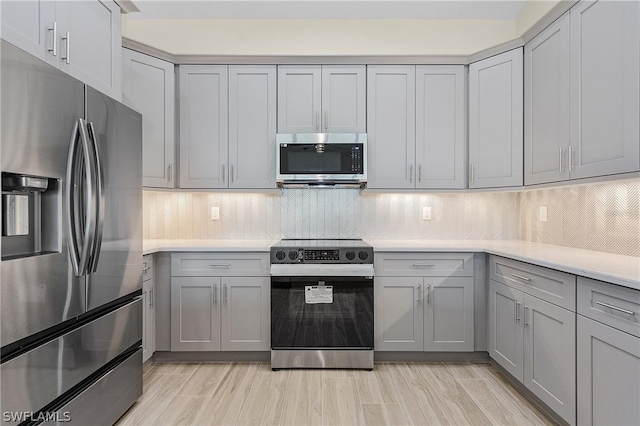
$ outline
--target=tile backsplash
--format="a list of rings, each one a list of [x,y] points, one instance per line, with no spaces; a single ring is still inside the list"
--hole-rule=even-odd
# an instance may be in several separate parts
[[[179,238],[250,239],[315,238],[476,239],[518,239],[634,256],[640,256],[640,179],[615,182],[513,192],[369,194],[361,195],[357,189],[284,189],[281,195],[253,193],[203,192],[171,192],[145,191],[143,195],[143,238],[162,239]],[[422,207],[431,207],[432,220],[422,221]],[[220,207],[220,220],[211,221],[211,207]],[[547,221],[540,221],[540,207],[547,207]]]
[[[517,197],[516,193],[379,194],[363,195],[356,189],[284,189],[281,195],[250,193],[198,193],[145,191],[143,197],[144,213],[143,238],[162,239],[172,238],[257,239],[304,238],[489,239],[515,239],[517,235]],[[211,207],[220,207],[220,221],[211,221]],[[431,207],[431,221],[422,221],[422,207]]]
[[[573,186],[526,191],[518,193],[518,239],[625,255],[640,256],[640,179],[608,183]],[[547,221],[540,220],[540,207],[547,207]]]

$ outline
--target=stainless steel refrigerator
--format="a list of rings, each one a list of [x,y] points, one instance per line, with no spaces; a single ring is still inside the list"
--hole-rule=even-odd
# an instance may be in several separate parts
[[[3,41],[0,50],[1,72],[1,115],[2,229],[0,275],[0,334],[1,346],[0,383],[2,424],[13,424],[35,422],[88,425],[113,424],[142,394],[142,320],[141,115],[116,101]]]

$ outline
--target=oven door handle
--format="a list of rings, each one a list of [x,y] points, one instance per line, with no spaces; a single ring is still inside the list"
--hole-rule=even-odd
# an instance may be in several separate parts
[[[270,276],[282,276],[286,277],[293,276],[342,276],[365,277],[373,277],[374,273],[374,268],[372,264],[272,264],[270,270]]]

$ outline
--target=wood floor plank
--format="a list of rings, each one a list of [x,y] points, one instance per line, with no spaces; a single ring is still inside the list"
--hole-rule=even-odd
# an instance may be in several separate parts
[[[228,372],[214,393],[205,403],[203,408],[196,419],[196,424],[209,425],[235,425],[238,420],[240,413],[242,407],[249,394],[255,378],[256,373],[260,364],[253,363],[249,364],[237,364],[233,363]]]
[[[417,364],[411,364],[409,368],[422,375],[425,379],[431,395],[435,398],[436,404],[442,409],[441,413],[440,422],[444,424],[469,425],[488,425],[492,423],[483,413],[472,398],[466,392],[461,385],[451,374],[444,364],[432,365],[427,367]]]
[[[287,386],[288,398],[285,406],[283,423],[287,425],[311,425],[316,426],[322,424],[322,414],[323,410],[322,395],[322,389],[323,375],[321,370],[291,370],[289,377],[289,382]]]
[[[395,404],[399,402],[393,388],[392,380],[387,364],[383,363],[376,365],[375,371],[358,370],[354,371],[354,377],[361,404]]]
[[[200,364],[198,363],[154,363],[160,374],[179,374],[183,375],[185,374],[189,375],[193,373],[197,369]]]
[[[389,425],[405,425],[409,423],[405,416],[400,404],[362,404],[363,415],[364,419],[364,424],[368,426]]]
[[[265,407],[261,418],[259,424],[268,426],[279,425],[284,425],[284,415],[289,389],[288,391],[289,376],[292,370],[283,370],[276,372],[278,374],[269,374],[270,378],[269,385],[267,392],[267,398]]]
[[[323,425],[359,425],[363,424],[363,416],[360,402],[357,395],[357,389],[354,378],[350,377],[339,377],[335,378],[323,378]]]
[[[491,377],[491,374],[489,370],[494,369],[489,363],[447,363],[445,366],[453,377],[458,380],[481,379],[487,379]]]
[[[158,383],[158,388],[152,393],[144,393],[138,402],[119,422],[120,425],[137,425],[154,424],[157,418],[166,404],[176,395],[180,388],[186,381],[188,375],[165,375],[163,381]]]
[[[254,377],[251,389],[241,409],[237,424],[242,425],[259,425],[269,399],[269,394],[272,390],[273,384],[275,380],[282,380],[282,373],[287,374],[290,370],[284,370],[276,372],[272,371],[269,365],[265,364],[260,364],[257,372]],[[279,379],[275,376],[281,377]]]
[[[441,409],[435,402],[435,398],[430,392],[423,376],[410,369],[409,365],[405,363],[393,364],[392,369],[396,392],[400,401],[402,402],[405,413],[413,424],[420,425],[430,424],[428,425],[439,424],[444,415]]]
[[[178,393],[178,395],[187,396],[194,396],[198,395],[205,396],[211,396],[215,391],[230,369],[231,363],[205,363],[199,365],[193,372]]]
[[[196,424],[195,420],[199,412],[202,408],[207,398],[206,396],[185,396],[177,395],[172,398],[164,408],[157,418],[154,424],[159,425],[190,426]]]

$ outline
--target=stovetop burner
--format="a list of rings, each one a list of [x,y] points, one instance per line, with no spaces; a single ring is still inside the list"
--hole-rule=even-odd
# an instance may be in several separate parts
[[[271,247],[271,264],[373,264],[373,247],[360,239],[284,239]]]

